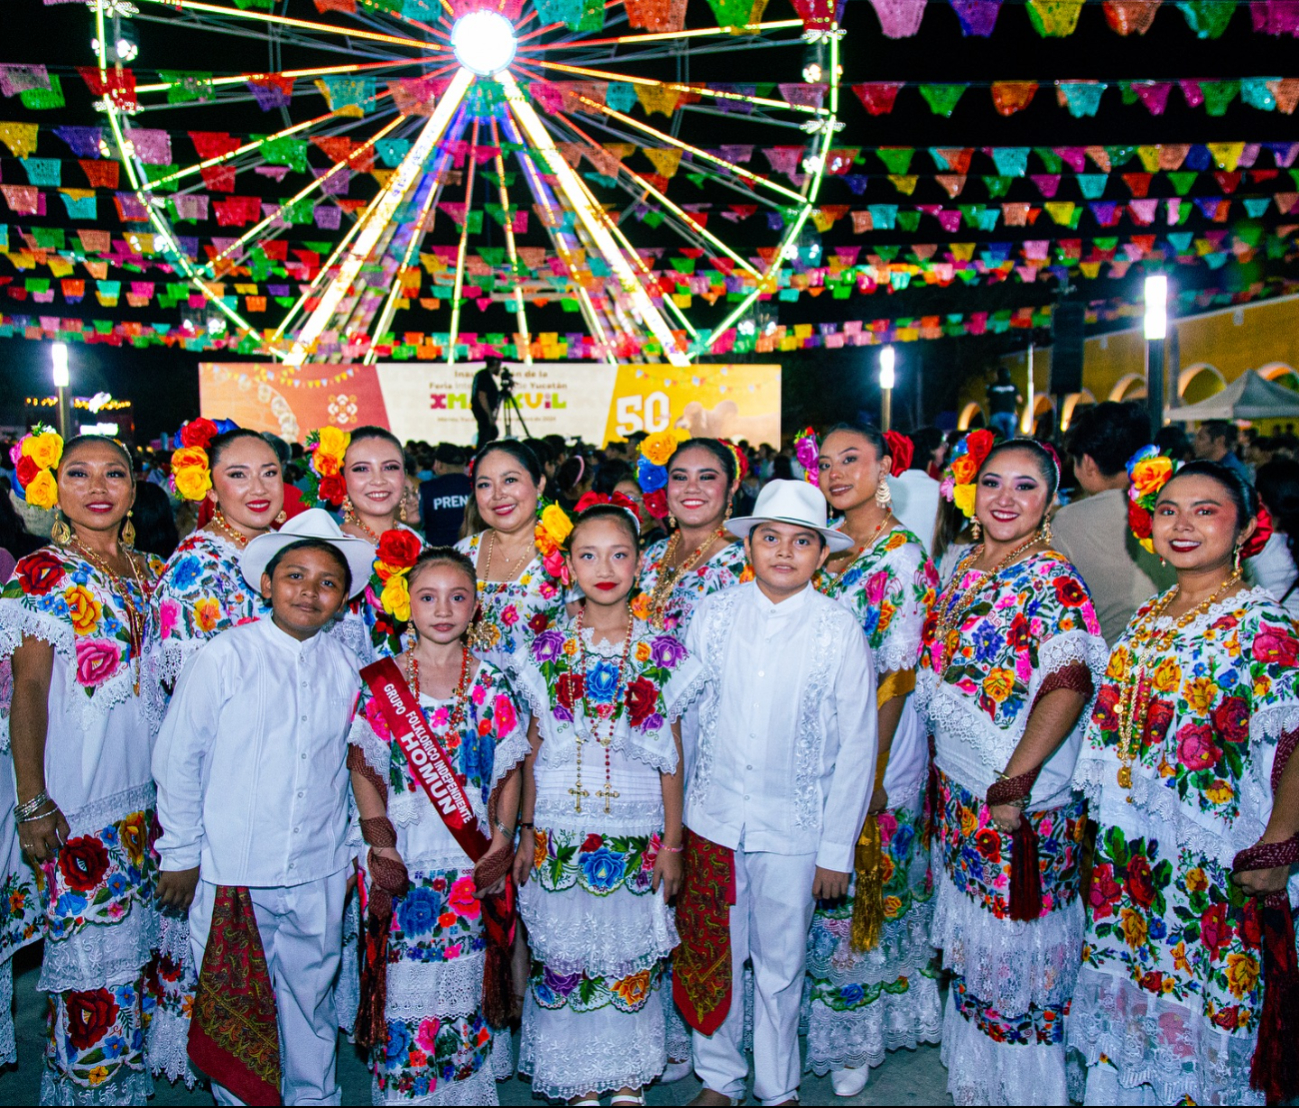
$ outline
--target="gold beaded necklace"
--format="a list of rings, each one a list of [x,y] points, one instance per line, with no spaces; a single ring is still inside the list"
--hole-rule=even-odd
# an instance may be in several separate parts
[[[723,525],[705,540],[702,544],[689,554],[679,567],[671,568],[680,549],[682,541],[681,531],[676,531],[669,539],[660,566],[659,576],[650,594],[649,603],[649,621],[656,631],[661,631],[665,628],[667,611],[672,593],[678,583],[691,573],[701,564],[708,549],[717,539],[726,539],[728,534]]]
[[[239,549],[244,549],[250,540],[248,536],[231,525],[220,508],[216,508],[213,513],[212,523],[223,532],[228,539]]]
[[[842,570],[838,571],[828,570],[829,576],[834,580],[839,580],[864,556],[873,551],[876,543],[890,521],[894,518],[891,510],[886,510],[883,518],[872,534],[864,543],[856,545],[849,553],[848,559],[844,564]]]
[[[935,634],[940,647],[939,663],[935,667],[936,675],[941,678],[954,655],[959,635],[959,629],[965,615],[984,588],[1007,568],[1027,549],[1037,543],[1047,541],[1043,533],[1039,531],[1013,549],[991,569],[983,572],[973,585],[967,588],[961,588],[961,581],[969,566],[975,563],[986,547],[979,545],[959,563],[948,586],[939,601],[940,614],[937,620]]]
[[[1177,619],[1172,626],[1157,632],[1155,626],[1180,593],[1180,584],[1159,599],[1133,629],[1129,648],[1132,658],[1128,676],[1115,709],[1116,725],[1119,741],[1116,751],[1120,764],[1116,777],[1120,788],[1131,789],[1133,765],[1140,745],[1141,732],[1151,705],[1152,682],[1148,680],[1148,668],[1151,661],[1168,653],[1183,630],[1206,612],[1241,579],[1241,569],[1236,569],[1208,598]]]

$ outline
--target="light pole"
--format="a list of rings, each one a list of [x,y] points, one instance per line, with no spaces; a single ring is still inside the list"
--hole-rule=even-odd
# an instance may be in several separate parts
[[[885,345],[880,352],[880,362],[879,383],[882,391],[881,412],[881,428],[884,432],[891,428],[891,407],[892,391],[895,385],[895,375],[896,353],[892,345]]]
[[[51,346],[52,377],[56,392],[58,412],[58,427],[60,436],[66,441],[69,437],[69,416],[67,400],[67,392],[70,382],[68,362],[68,348],[65,343],[57,342]]]
[[[1162,273],[1146,277],[1144,287],[1145,310],[1144,323],[1147,398],[1152,440],[1163,426],[1165,398],[1164,344],[1167,334],[1167,314],[1168,280]]]

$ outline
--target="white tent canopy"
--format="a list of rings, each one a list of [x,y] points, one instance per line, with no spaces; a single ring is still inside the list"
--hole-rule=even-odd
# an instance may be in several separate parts
[[[1255,420],[1299,417],[1299,394],[1266,379],[1250,368],[1219,393],[1201,402],[1167,410],[1166,419],[1171,422],[1195,422],[1216,419],[1238,419]]]

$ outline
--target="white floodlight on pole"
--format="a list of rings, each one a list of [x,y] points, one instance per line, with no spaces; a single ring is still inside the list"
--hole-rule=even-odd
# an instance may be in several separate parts
[[[58,413],[59,432],[65,441],[69,438],[68,429],[68,411],[66,391],[70,383],[67,343],[57,342],[51,345],[52,382],[56,390]]]
[[[1167,335],[1168,319],[1167,315],[1168,279],[1165,274],[1153,274],[1145,277],[1144,290],[1145,309],[1144,324],[1147,398],[1152,438],[1157,435],[1163,425],[1165,389],[1164,342]]]
[[[881,422],[882,430],[889,431],[891,423],[891,394],[896,382],[896,353],[893,345],[885,345],[880,352],[880,362],[879,383],[882,391],[881,412]]]

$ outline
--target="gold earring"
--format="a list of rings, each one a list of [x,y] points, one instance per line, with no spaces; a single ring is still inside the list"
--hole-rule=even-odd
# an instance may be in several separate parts
[[[345,523],[355,524],[356,520],[354,507],[349,495],[345,495],[341,507],[344,520]]]
[[[1240,574],[1242,571],[1242,564],[1243,544],[1239,544],[1234,547],[1233,564],[1233,569],[1235,574]]]
[[[727,522],[732,518],[733,512],[733,502],[728,501],[727,507],[724,515],[723,524]]]
[[[136,535],[136,530],[132,520],[133,510],[128,510],[127,516],[123,524],[121,531],[121,540],[125,545],[133,547],[135,543]]]
[[[673,530],[677,529],[677,522],[674,515],[670,514],[669,513],[668,520],[669,529]]]
[[[892,501],[891,494],[891,490],[885,476],[881,476],[875,491],[875,501],[878,507],[886,511],[890,509]]]
[[[1053,538],[1051,527],[1049,519],[1044,519],[1040,532],[1041,542],[1048,547],[1052,544]]]
[[[972,537],[976,543],[982,540],[982,527],[980,522],[977,517],[972,517],[970,523],[970,528]]]
[[[407,503],[408,495],[404,491],[400,500],[398,517],[401,522],[407,522]]]
[[[51,539],[54,544],[61,547],[67,546],[72,541],[73,533],[69,523],[60,509],[51,528]]]
[[[282,525],[288,518],[287,511],[282,508],[275,518],[275,523]]]

